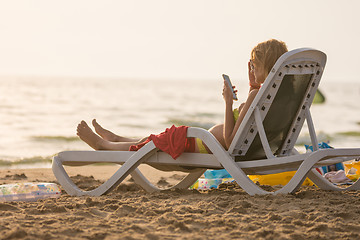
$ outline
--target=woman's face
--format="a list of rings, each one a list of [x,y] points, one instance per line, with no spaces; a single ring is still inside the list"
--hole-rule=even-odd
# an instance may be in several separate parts
[[[258,84],[262,84],[265,80],[265,71],[262,65],[258,63],[255,62],[257,61],[251,61],[251,70],[253,73],[255,77],[255,80]]]

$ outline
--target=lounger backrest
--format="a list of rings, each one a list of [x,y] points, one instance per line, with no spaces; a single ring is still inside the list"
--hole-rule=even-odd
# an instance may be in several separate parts
[[[239,128],[229,149],[229,151],[236,161],[245,161],[270,158],[266,153],[264,145],[261,141],[259,133],[261,130],[256,123],[256,114],[261,120],[272,156],[282,156],[290,154],[295,144],[304,123],[306,111],[310,108],[322,75],[326,61],[326,56],[323,52],[312,49],[303,48],[294,50],[286,53],[278,59],[250,107]]]

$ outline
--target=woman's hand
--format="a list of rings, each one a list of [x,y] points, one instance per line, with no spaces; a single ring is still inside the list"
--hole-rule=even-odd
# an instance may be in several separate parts
[[[231,104],[232,106],[233,102],[233,95],[232,91],[230,87],[224,79],[223,92],[222,94],[226,104]],[[233,87],[236,94],[237,90],[235,90],[235,86],[233,86]]]

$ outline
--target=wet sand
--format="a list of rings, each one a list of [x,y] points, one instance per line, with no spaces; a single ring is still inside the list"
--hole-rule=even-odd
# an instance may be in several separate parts
[[[60,198],[40,200],[33,202],[0,202],[0,239],[360,239],[360,224],[358,218],[360,211],[360,191],[336,192],[320,190],[315,187],[303,187],[295,194],[271,196],[249,196],[235,184],[223,185],[221,189],[216,189],[208,191],[186,190],[166,190],[156,193],[147,193],[133,183],[131,178],[127,178],[119,187],[107,195],[99,197],[73,197],[63,192]],[[116,171],[116,166],[85,167],[68,169],[74,182],[84,189],[88,190],[102,183]],[[57,182],[51,169],[20,169],[16,170],[0,170],[0,183],[37,182]],[[158,185],[164,187],[175,184],[184,174],[171,172],[162,173],[144,166],[142,170]],[[268,189],[274,187],[262,186]]]

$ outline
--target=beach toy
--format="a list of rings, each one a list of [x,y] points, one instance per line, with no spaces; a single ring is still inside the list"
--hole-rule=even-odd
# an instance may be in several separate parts
[[[232,176],[224,169],[220,169],[222,170],[208,170],[204,172],[204,175],[206,179],[217,179],[228,178],[232,178]]]
[[[233,182],[234,180],[231,176],[225,169],[220,169],[222,170],[208,170],[204,172],[204,177],[206,178],[199,178],[190,188],[190,189],[207,190],[214,188],[217,189],[221,183]]]
[[[58,185],[54,183],[16,183],[14,184],[10,184],[0,185],[0,202],[9,201],[35,201],[39,199],[52,198],[56,198],[61,195],[61,191]]]
[[[257,182],[262,185],[269,185],[273,186],[278,185],[285,185],[289,182],[296,172],[297,171],[289,171],[291,172],[286,172],[274,174],[262,175],[248,175],[248,176],[252,181],[256,183]],[[232,178],[214,178],[210,179],[206,178],[200,178],[189,188],[191,189],[206,190],[213,188],[217,189],[221,183],[230,183],[236,181]],[[311,186],[315,184],[308,178],[306,178],[302,185],[307,186]]]
[[[210,179],[204,178],[200,178],[189,188],[191,189],[204,190],[208,190],[213,188],[216,189],[218,188],[220,184],[225,183],[229,183],[234,181],[234,179],[232,178],[216,178]]]
[[[360,161],[354,161],[350,162],[344,163],[345,169],[345,173],[347,177],[353,181],[355,181],[360,178]]]
[[[217,189],[220,184],[224,183],[233,182],[234,180],[228,172],[224,169],[220,170],[207,170],[204,174],[205,178],[201,178],[190,187],[190,189],[199,189],[204,190],[213,188]],[[262,175],[247,175],[251,180],[256,183],[257,182],[262,185],[269,185],[273,186],[278,185],[286,185],[291,179],[294,175],[296,171],[289,171],[291,172],[286,172],[274,174]],[[310,186],[314,185],[310,179],[306,178],[303,185]]]
[[[196,181],[190,188],[191,189],[206,190],[213,189],[211,188],[217,189],[221,183],[233,182],[234,180],[231,176],[225,169],[220,169],[222,170],[208,170],[204,172],[204,177],[206,178],[201,178]]]
[[[297,171],[288,171],[290,172],[285,172],[273,174],[263,175],[248,175],[248,176],[252,181],[256,183],[257,182],[262,185],[269,185],[273,186],[278,185],[285,185],[289,182],[296,172]],[[315,184],[308,178],[306,178],[302,185],[307,186],[311,186]]]

